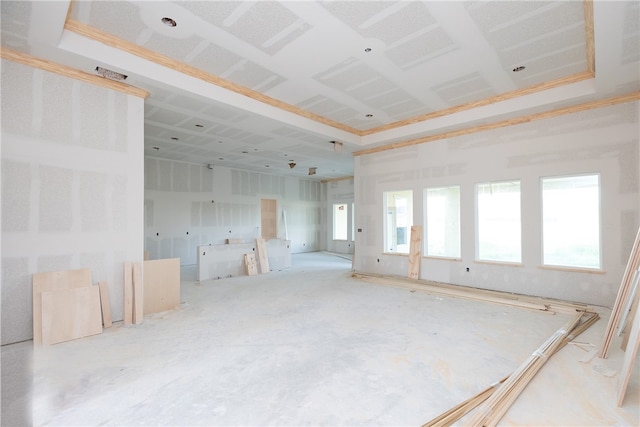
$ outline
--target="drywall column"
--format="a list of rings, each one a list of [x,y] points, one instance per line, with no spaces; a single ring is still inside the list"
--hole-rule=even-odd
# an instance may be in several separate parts
[[[6,60],[2,60],[1,88],[2,92],[2,304],[2,344],[32,339],[32,273],[80,268],[91,268],[93,282],[108,281],[113,320],[122,320],[122,264],[125,260],[141,261],[143,256],[143,182],[144,100],[140,98]]]

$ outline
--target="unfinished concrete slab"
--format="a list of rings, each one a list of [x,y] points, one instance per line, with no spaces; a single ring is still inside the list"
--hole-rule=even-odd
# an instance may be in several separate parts
[[[33,355],[33,389],[13,398],[22,403],[31,394],[32,422],[39,425],[421,425],[513,371],[570,316],[554,315],[498,305],[438,296],[361,282],[350,278],[351,261],[322,253],[294,254],[292,268],[266,275],[196,282],[194,272],[184,268],[180,308],[146,317],[143,324],[125,327],[118,323],[101,335],[55,345]],[[616,407],[616,385],[623,355],[615,341],[608,359],[592,357],[601,340],[609,311],[602,309],[603,319],[550,359],[499,423],[503,425],[636,425],[640,424],[639,383],[636,367],[623,408]],[[30,345],[3,346],[2,354],[28,353]]]

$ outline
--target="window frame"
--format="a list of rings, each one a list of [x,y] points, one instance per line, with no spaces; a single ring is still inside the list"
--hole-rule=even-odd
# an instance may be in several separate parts
[[[540,266],[545,269],[568,270],[594,272],[596,273],[603,272],[603,244],[602,233],[603,229],[602,224],[602,178],[600,172],[589,172],[585,173],[579,173],[573,174],[544,176],[539,178],[540,216]],[[545,180],[569,178],[590,177],[596,177],[597,183],[597,220],[598,230],[597,237],[598,267],[571,264],[551,263],[546,261],[545,234],[545,213],[544,182]]]
[[[403,255],[409,255],[410,245],[410,231],[413,224],[413,189],[407,189],[405,190],[399,190],[383,191],[383,198],[383,252],[384,254]],[[406,208],[406,220],[407,224],[403,227],[398,227],[397,210],[394,219],[396,225],[395,229],[395,234],[393,234],[396,238],[391,240],[396,243],[390,245],[388,241],[390,232],[391,234],[393,230],[389,230],[389,197],[395,194],[402,195],[401,194],[406,193],[408,201]],[[404,228],[405,243],[399,244],[397,242],[397,233],[400,228]],[[406,251],[399,251],[398,246],[406,247]],[[397,250],[389,249],[391,245]],[[393,207],[396,207],[394,203]]]
[[[508,179],[477,182],[474,187],[475,193],[475,262],[482,263],[502,264],[523,266],[522,259],[523,252],[522,247],[522,238],[523,234],[522,229],[522,179]],[[519,238],[518,245],[517,259],[505,259],[486,257],[481,257],[481,237],[480,186],[487,185],[509,184],[510,183],[518,184],[518,229]]]
[[[426,187],[423,192],[424,214],[424,220],[425,224],[424,229],[424,243],[423,252],[425,257],[443,259],[447,259],[460,260],[462,255],[462,237],[461,233],[462,227],[461,221],[462,217],[461,210],[461,195],[462,189],[460,184],[453,185],[432,187]],[[430,216],[428,212],[429,210],[429,190],[446,190],[453,189],[457,189],[457,241],[454,246],[457,246],[457,254],[437,254],[429,253],[429,234]],[[444,241],[447,242],[447,236],[445,232]],[[447,223],[447,217],[445,216],[444,222]],[[445,242],[445,250],[448,245]]]

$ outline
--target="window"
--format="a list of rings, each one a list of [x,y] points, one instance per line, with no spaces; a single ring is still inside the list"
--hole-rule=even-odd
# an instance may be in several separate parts
[[[426,230],[426,255],[430,256],[449,257],[459,258],[461,254],[460,249],[460,186],[452,186],[450,187],[425,189],[425,196]]]
[[[521,262],[521,256],[520,181],[507,181],[505,182],[493,182],[477,184],[477,259],[482,260],[504,262]]]
[[[542,189],[543,225],[543,264],[550,265],[589,268],[600,268],[600,202],[599,175],[595,175],[543,178],[541,185]]]
[[[333,204],[333,240],[347,240],[348,236],[348,221],[349,217],[348,212],[348,205],[343,203],[344,204]]]
[[[412,190],[406,190],[404,191],[384,192],[384,207],[385,211],[384,220],[384,252],[399,253],[409,253],[410,233],[410,228],[413,224],[413,220],[412,215],[413,211]]]

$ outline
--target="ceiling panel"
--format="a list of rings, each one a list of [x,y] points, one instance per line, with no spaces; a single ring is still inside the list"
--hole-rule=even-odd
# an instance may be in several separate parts
[[[361,149],[366,140],[348,128],[374,134],[388,124],[392,131],[366,144],[378,146],[492,121],[571,104],[571,98],[555,101],[554,106],[533,105],[518,111],[503,111],[490,117],[472,115],[467,121],[445,120],[443,124],[419,126],[424,115],[505,94],[587,71],[587,36],[583,1],[313,1],[72,1],[70,18],[111,36],[148,49],[210,74],[211,80],[224,79],[243,89],[240,96],[226,98],[217,90],[208,90],[183,80],[138,71],[122,57],[105,55],[97,60],[74,53],[75,43],[67,41],[64,53],[54,45],[30,45],[44,29],[33,24],[49,2],[0,1],[2,44],[23,51],[35,51],[39,54],[91,73],[98,62],[129,75],[127,82],[148,90],[151,95],[145,102],[145,155],[198,163],[211,162],[264,171],[264,160],[279,161],[266,172],[306,175],[300,164],[316,160],[319,172],[313,179],[338,177],[353,172],[352,152]],[[594,15],[597,58],[603,58],[595,76],[613,76],[594,87],[620,94],[640,88],[640,9],[638,1],[610,2],[595,0]],[[346,139],[342,153],[334,152],[331,140]],[[606,95],[598,93],[576,95],[576,100],[597,99]],[[172,28],[160,23],[163,16],[175,19],[178,25]],[[267,108],[260,103],[264,95],[276,101]],[[286,159],[302,160],[290,171]],[[313,114],[325,119],[320,125],[309,118]],[[527,68],[517,73],[510,71],[521,64]]]

